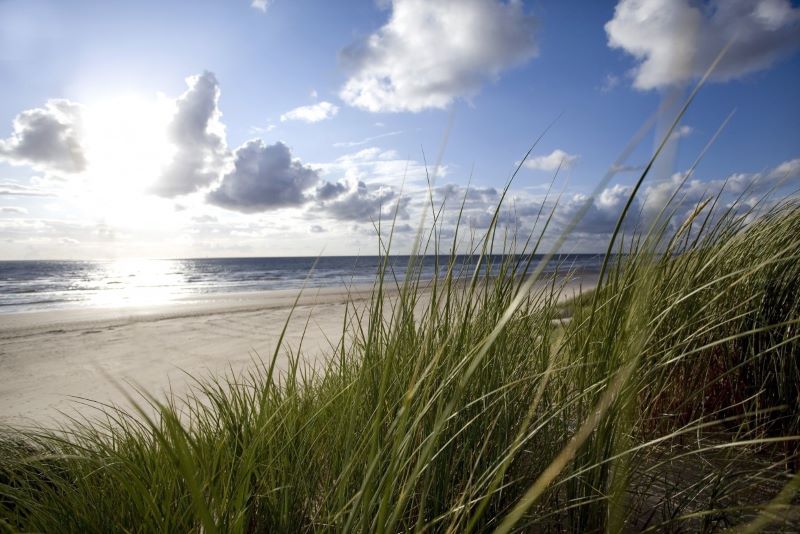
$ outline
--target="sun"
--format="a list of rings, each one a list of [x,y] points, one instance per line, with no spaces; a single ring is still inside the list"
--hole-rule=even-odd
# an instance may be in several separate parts
[[[144,191],[159,175],[172,156],[174,149],[167,137],[168,126],[173,113],[173,104],[166,99],[149,99],[136,95],[122,95],[87,106],[84,118],[85,142],[89,167],[89,173],[99,186],[108,185],[116,191]]]
[[[151,199],[147,192],[172,159],[175,149],[168,137],[169,124],[174,113],[174,104],[164,97],[148,98],[132,94],[116,96],[87,105],[83,115],[83,142],[88,164],[85,176],[89,193],[87,200],[87,209],[106,219],[128,220],[134,217],[141,218],[141,207]]]

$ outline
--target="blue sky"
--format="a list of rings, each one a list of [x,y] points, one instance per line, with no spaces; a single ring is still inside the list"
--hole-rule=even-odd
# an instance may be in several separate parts
[[[400,208],[399,253],[410,245],[425,202],[423,151],[431,168],[449,131],[436,192],[457,201],[473,172],[467,222],[479,231],[498,199],[497,192],[534,139],[556,119],[511,188],[512,223],[529,228],[557,166],[563,165],[555,186],[564,191],[555,222],[563,226],[583,201],[592,207],[564,248],[570,252],[599,251],[637,175],[631,171],[616,174],[597,198],[587,197],[638,129],[666,98],[681,98],[729,40],[731,47],[683,120],[664,159],[648,182],[639,211],[647,211],[668,195],[724,119],[735,109],[735,115],[684,188],[687,211],[730,179],[733,193],[750,184],[755,196],[781,180],[787,192],[800,179],[800,107],[792,89],[800,86],[800,8],[786,0],[622,0],[615,2],[465,0],[306,1],[80,2],[0,0],[0,259],[370,254],[377,249],[371,222]],[[646,134],[625,164],[635,168],[647,160],[659,136],[658,126]],[[660,128],[670,120],[674,106],[660,116]]]

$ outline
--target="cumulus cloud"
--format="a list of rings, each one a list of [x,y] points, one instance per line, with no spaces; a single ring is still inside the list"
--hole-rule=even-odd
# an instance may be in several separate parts
[[[535,56],[537,51],[534,35],[537,20],[524,12],[522,2],[515,0],[504,2],[493,0],[393,0],[391,17],[384,26],[364,40],[345,49],[341,54],[344,63],[352,71],[340,94],[341,98],[351,105],[374,112],[418,111],[428,108],[443,108],[459,97],[475,95],[486,80],[496,79],[506,69],[525,62]]]
[[[497,227],[501,229],[511,227],[521,227],[524,223],[524,219],[513,209],[506,207],[502,207],[498,213],[495,213],[495,209],[491,208],[481,211],[467,214],[466,219],[472,229],[485,230],[489,228],[494,220]]]
[[[471,187],[467,188],[453,183],[449,183],[438,187],[434,190],[436,198],[448,202],[452,205],[460,208],[462,202],[465,210],[476,207],[482,210],[491,204],[496,203],[499,199],[499,195],[497,189],[493,187]]]
[[[155,194],[166,197],[173,197],[191,193],[214,182],[225,167],[228,153],[225,141],[225,129],[220,120],[221,114],[218,107],[218,101],[220,93],[218,83],[213,73],[205,71],[202,75],[187,78],[188,89],[176,100],[176,111],[168,127],[168,137],[175,147],[175,155],[152,189]]]
[[[724,81],[766,68],[800,46],[800,8],[793,7],[789,0],[712,0],[700,3],[687,0],[620,0],[615,9],[614,17],[605,26],[609,46],[621,49],[633,56],[638,62],[633,71],[635,88],[644,90],[679,84],[701,75],[730,41],[731,46],[713,74],[714,79]]]
[[[694,179],[687,180],[681,185],[686,178],[686,172],[679,172],[672,175],[669,179],[648,185],[644,190],[640,200],[645,213],[652,216],[660,212],[671,198],[675,197],[673,201],[673,208],[677,208],[680,204],[693,205],[714,194],[718,193],[722,186],[723,180],[705,181]]]
[[[471,187],[467,188],[456,184],[449,183],[434,189],[437,208],[440,202],[444,202],[445,210],[445,220],[447,224],[454,226],[458,223],[459,215],[462,223],[466,222],[470,228],[481,230],[487,229],[494,218],[497,206],[501,199],[500,191],[493,187]],[[542,199],[533,197],[521,191],[509,191],[497,216],[497,225],[501,228],[516,227],[521,228],[536,217],[542,205]]]
[[[324,201],[335,198],[345,193],[348,189],[347,185],[341,182],[331,183],[333,182],[326,182],[316,188],[315,198]]]
[[[304,217],[315,219],[321,217],[343,221],[368,222],[393,216],[396,209],[400,219],[408,218],[409,198],[401,197],[397,188],[381,180],[401,179],[402,172],[417,163],[396,159],[395,152],[367,149],[338,158],[334,163],[308,165],[293,157],[289,148],[280,142],[268,146],[258,138],[247,142],[236,150],[233,169],[224,176],[219,186],[207,195],[207,202],[221,207],[245,213],[261,212],[287,207],[305,208]],[[326,180],[321,179],[322,174],[335,176]],[[366,180],[368,175],[374,180]]]
[[[585,214],[575,227],[574,232],[582,234],[606,234],[612,231],[618,219],[624,205],[631,191],[630,187],[617,184],[604,189],[593,199],[584,194],[576,193],[565,197],[557,207],[554,215],[556,223],[562,227],[571,223],[576,215],[586,208]],[[585,207],[588,201],[588,208]]]
[[[280,120],[284,122],[292,120],[298,120],[310,123],[318,122],[329,119],[335,116],[339,110],[338,106],[326,101],[323,101],[316,104],[298,107],[287,112],[281,115]]]
[[[722,192],[722,203],[729,202],[745,193],[741,206],[746,207],[770,189],[782,183],[789,187],[795,186],[800,176],[800,159],[793,159],[757,173],[734,173],[725,178],[708,180],[690,179],[681,186],[686,174],[679,172],[667,180],[646,185],[635,198],[621,229],[627,234],[635,230],[646,231],[674,192],[679,190],[666,213],[675,215],[668,223],[674,228],[682,224],[693,210],[706,199]],[[632,191],[631,185],[615,184],[605,188],[593,198],[581,193],[565,193],[556,205],[554,200],[521,191],[509,191],[498,214],[497,226],[527,235],[537,221],[537,215],[554,210],[554,218],[548,230],[551,236],[558,234],[578,215],[582,214],[568,241],[584,249],[600,248],[613,230]],[[474,230],[484,230],[491,224],[501,193],[493,187],[466,187],[451,183],[434,188],[434,204],[437,208],[444,203],[441,221],[452,229],[460,213],[460,223]],[[369,202],[370,191],[374,200],[382,190],[379,185],[369,189],[365,183],[330,183],[330,194],[334,197],[339,218],[356,221],[391,215],[395,194],[390,188],[380,202]],[[430,210],[429,190],[419,189],[406,194],[403,209]],[[315,213],[333,214],[333,202],[322,203],[318,201],[320,205]],[[377,209],[375,205],[388,205],[390,208]],[[317,194],[327,187],[319,186]],[[364,212],[353,205],[358,203]]]
[[[754,173],[735,173],[723,180],[716,180],[711,182],[712,186],[716,188],[720,188],[724,187],[728,191],[737,194],[748,192],[751,194],[756,194],[763,193],[774,187],[787,184],[795,184],[800,178],[800,159],[794,159],[783,163],[771,169],[765,171]]]
[[[529,158],[525,161],[524,166],[530,169],[549,171],[554,171],[560,167],[563,169],[570,168],[579,159],[578,155],[568,153],[560,149],[556,149],[548,155],[540,156]]]
[[[800,158],[787,161],[765,171],[753,173],[734,173],[722,179],[707,180],[691,179],[686,180],[686,173],[675,173],[667,180],[654,184],[649,185],[644,192],[643,200],[645,212],[651,213],[661,209],[677,190],[674,203],[682,207],[690,207],[707,198],[723,192],[738,195],[745,193],[758,196],[763,194],[772,188],[784,184],[790,184],[800,179]]]
[[[13,131],[9,138],[0,140],[0,158],[14,164],[29,165],[41,171],[75,173],[85,170],[87,164],[85,150],[81,143],[82,116],[83,108],[79,104],[63,99],[53,99],[47,101],[44,107],[23,111],[13,120]]]
[[[785,179],[800,178],[800,158],[790,160],[780,164],[770,171],[769,175],[774,179]]]
[[[365,222],[393,217],[396,209],[398,218],[406,220],[409,216],[407,210],[409,199],[405,197],[400,197],[395,189],[387,186],[369,186],[362,181],[350,180],[334,184],[328,183],[317,189],[317,209],[326,215],[337,220]]]
[[[691,178],[687,180],[685,172],[673,174],[669,179],[647,185],[634,200],[623,227],[626,231],[642,224],[650,224],[669,201],[668,213],[674,213],[673,225],[680,225],[695,207],[704,200],[722,193],[724,199],[730,199],[746,193],[758,198],[771,188],[800,178],[800,159],[794,159],[758,173],[735,173],[721,179],[703,180]],[[583,194],[574,194],[567,197],[556,209],[556,219],[562,226],[567,224],[586,202],[590,202],[588,210],[574,230],[578,233],[598,235],[611,233],[631,192],[631,186],[617,184],[604,189],[594,200]],[[647,229],[640,226],[641,231]]]
[[[218,187],[207,195],[208,202],[229,209],[247,213],[259,212],[286,207],[303,205],[309,198],[306,192],[318,183],[319,177],[316,170],[293,158],[289,147],[280,142],[268,145],[258,138],[245,143],[235,151],[234,166],[233,170],[226,174]]]

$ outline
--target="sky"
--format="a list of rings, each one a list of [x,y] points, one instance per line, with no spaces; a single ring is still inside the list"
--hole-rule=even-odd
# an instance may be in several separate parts
[[[351,255],[380,253],[375,225],[395,223],[394,253],[409,252],[419,227],[430,224],[431,197],[442,209],[443,238],[450,236],[463,200],[463,236],[480,235],[489,224],[504,187],[522,161],[501,209],[501,225],[526,233],[535,227],[539,212],[554,213],[546,244],[553,247],[559,232],[575,224],[560,252],[601,252],[638,177],[690,91],[724,49],[723,55],[665,145],[631,210],[644,222],[679,188],[674,225],[714,193],[747,209],[770,190],[791,195],[800,183],[800,53],[800,6],[788,0],[530,0],[294,0],[92,1],[0,0],[0,260]]]

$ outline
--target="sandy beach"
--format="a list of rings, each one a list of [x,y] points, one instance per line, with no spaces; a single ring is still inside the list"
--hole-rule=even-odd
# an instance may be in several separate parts
[[[63,421],[63,414],[88,414],[92,411],[73,397],[88,398],[102,402],[125,405],[126,401],[120,386],[129,389],[134,384],[156,394],[170,388],[177,394],[189,384],[185,371],[200,376],[238,370],[250,364],[257,354],[266,359],[271,356],[297,293],[293,290],[253,293],[216,295],[204,299],[147,308],[78,309],[0,315],[0,366],[3,378],[0,388],[0,424],[23,425]],[[307,290],[300,298],[284,341],[297,348],[307,320],[309,324],[301,347],[307,358],[312,359],[329,348],[328,339],[337,340],[341,332],[347,292],[337,288]],[[360,288],[350,294],[354,300],[369,297],[369,288]],[[287,358],[281,357],[277,365],[285,365]]]
[[[186,373],[201,377],[239,371],[252,363],[254,358],[268,359],[273,353],[281,331],[298,294],[296,289],[253,293],[222,294],[159,306],[116,308],[85,308],[0,315],[0,366],[3,378],[0,388],[0,424],[19,426],[56,424],[65,420],[65,415],[91,416],[94,412],[80,398],[124,406],[128,405],[124,391],[132,392],[132,385],[158,396],[169,390],[178,395],[192,383]],[[297,348],[302,338],[302,352],[306,362],[312,364],[330,351],[330,343],[339,340],[348,292],[341,288],[308,289],[300,296],[284,340],[289,347]],[[350,289],[349,298],[356,302],[368,300],[371,290],[368,285]],[[580,288],[580,282],[568,283],[563,293],[564,298],[574,295]],[[286,369],[286,352],[281,350],[277,365],[279,369]]]

